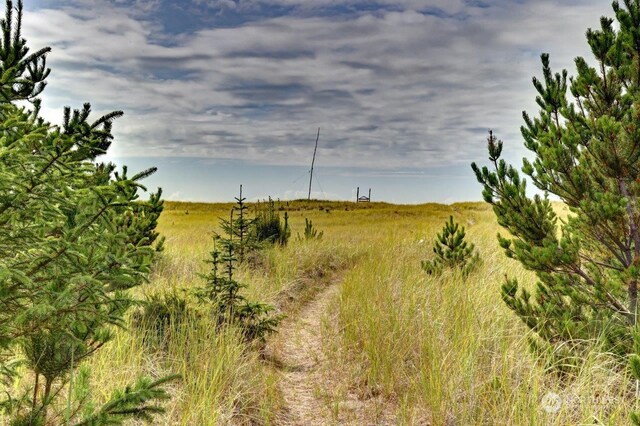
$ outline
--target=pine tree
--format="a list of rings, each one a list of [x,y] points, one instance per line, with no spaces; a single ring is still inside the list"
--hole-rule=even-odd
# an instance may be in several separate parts
[[[237,259],[241,264],[245,261],[247,253],[257,248],[257,243],[252,230],[257,220],[248,217],[248,211],[249,207],[245,204],[246,199],[242,194],[242,184],[240,188],[239,196],[234,198],[236,203],[231,212],[230,219],[220,219],[220,227],[228,237],[218,236],[223,242],[223,244],[233,244],[233,250],[237,255]]]
[[[12,1],[6,1],[6,18],[1,21],[0,60],[0,255],[0,368],[5,384],[0,401],[0,410],[11,425],[80,424],[117,424],[129,417],[145,418],[162,410],[153,401],[166,398],[166,392],[159,387],[164,381],[141,380],[101,408],[89,403],[90,391],[82,398],[67,397],[66,389],[79,365],[108,342],[113,337],[113,329],[124,325],[124,314],[134,301],[127,290],[141,284],[148,275],[154,252],[150,245],[155,236],[155,221],[147,221],[161,206],[159,198],[150,203],[138,200],[140,181],[149,171],[128,178],[125,171],[115,178],[112,165],[96,164],[94,159],[107,151],[112,141],[111,122],[123,113],[117,111],[90,122],[89,104],[78,110],[64,109],[63,126],[54,126],[39,117],[40,101],[35,97],[43,90],[49,70],[46,66],[47,47],[30,55],[21,34],[22,2],[18,1],[15,15]],[[15,101],[31,101],[32,109],[16,106]],[[9,360],[22,359],[27,372]],[[13,386],[18,378],[21,386]]]
[[[164,200],[162,200],[162,189],[158,188],[156,192],[150,194],[148,201],[134,203],[129,211],[123,210],[119,227],[127,230],[131,236],[129,242],[135,245],[141,245],[154,246],[155,250],[159,252],[163,250],[165,238],[160,236],[156,229],[159,218],[164,208]],[[134,181],[138,181],[154,174],[158,168],[152,167],[136,174],[129,179]],[[120,180],[124,181],[128,180],[127,174],[128,168],[124,165],[121,173],[114,170],[114,176],[116,181]],[[135,187],[129,196],[131,200],[139,200],[138,189],[146,191],[146,187],[140,185]]]
[[[275,332],[283,316],[274,314],[275,307],[266,303],[250,301],[241,292],[247,286],[236,280],[235,273],[238,264],[244,261],[249,250],[254,250],[259,247],[260,223],[266,217],[271,218],[271,223],[275,222],[274,218],[278,219],[278,231],[282,230],[274,205],[270,200],[270,209],[253,219],[246,216],[248,208],[244,203],[245,199],[242,195],[242,186],[240,186],[240,194],[235,199],[237,204],[230,210],[229,219],[220,220],[222,234],[214,234],[214,247],[208,262],[211,266],[209,274],[203,277],[207,281],[203,287],[196,289],[195,294],[202,302],[213,305],[213,313],[214,321],[218,327],[229,325],[238,326],[248,342],[264,342],[267,335]],[[278,242],[279,236],[272,236],[266,240],[270,243]],[[284,229],[288,229],[286,213]],[[271,235],[269,230],[265,235]]]
[[[567,70],[553,75],[547,53],[542,55],[542,80],[533,79],[540,111],[536,119],[523,112],[524,124],[521,129],[525,145],[533,154],[533,160],[523,160],[522,171],[545,196],[526,196],[526,183],[517,170],[501,159],[503,143],[490,132],[488,140],[489,157],[493,170],[472,165],[479,182],[484,185],[483,198],[492,205],[499,224],[509,232],[508,236],[499,236],[499,242],[506,254],[537,274],[538,283],[533,293],[519,286],[515,279],[508,279],[502,288],[502,298],[540,338],[556,350],[575,347],[576,343],[601,338],[610,350],[625,354],[631,352],[633,328],[637,321],[638,280],[640,276],[640,220],[637,201],[640,191],[640,11],[640,0],[624,0],[624,6],[612,3],[619,29],[615,29],[613,19],[602,17],[599,30],[587,30],[587,40],[597,64],[591,67],[582,57],[575,58],[577,77],[567,79]],[[570,215],[560,220],[546,194],[554,194],[570,209]]]
[[[212,303],[214,320],[218,327],[231,324],[239,326],[246,340],[264,342],[267,335],[275,332],[283,316],[273,314],[275,308],[268,304],[248,300],[240,291],[247,287],[236,280],[234,274],[238,260],[235,254],[236,245],[230,242],[231,238],[222,239],[218,236],[214,236],[214,248],[208,262],[211,266],[209,274],[203,277],[206,281],[205,286],[197,289],[195,294],[203,302]]]
[[[460,270],[465,276],[479,263],[479,254],[474,249],[474,245],[469,243],[464,240],[466,235],[464,227],[460,227],[451,215],[445,225],[434,241],[433,250],[436,256],[433,260],[422,261],[422,268],[430,275],[440,275],[445,269],[456,270]]]
[[[321,239],[323,235],[323,231],[319,232],[317,228],[314,228],[312,221],[309,219],[305,218],[305,227],[303,237],[298,234],[298,240],[302,241],[303,240],[308,240],[306,241],[317,239],[317,240]]]
[[[46,79],[51,71],[46,66],[46,56],[51,50],[48,46],[30,54],[25,40],[21,35],[22,25],[23,5],[21,0],[19,0],[15,12],[12,1],[6,1],[5,19],[0,20],[0,29],[2,36],[0,43],[0,94],[1,102],[11,102],[25,100],[33,101],[44,89],[46,85]],[[16,16],[14,20],[14,11]]]

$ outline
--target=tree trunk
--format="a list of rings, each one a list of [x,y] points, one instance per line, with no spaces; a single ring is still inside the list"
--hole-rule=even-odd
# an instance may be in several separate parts
[[[640,266],[640,235],[636,221],[637,217],[636,211],[635,200],[631,199],[629,196],[625,180],[620,180],[619,185],[621,193],[628,200],[627,211],[629,218],[630,235],[634,245],[632,265],[636,267]],[[628,303],[630,315],[630,322],[634,325],[636,324],[637,312],[638,283],[636,278],[632,278],[628,285],[628,293],[629,301]]]

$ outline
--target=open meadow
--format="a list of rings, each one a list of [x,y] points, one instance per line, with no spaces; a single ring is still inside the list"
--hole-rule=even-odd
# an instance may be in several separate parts
[[[233,330],[217,333],[208,318],[194,316],[170,325],[161,342],[149,342],[148,333],[130,325],[130,331],[123,331],[90,361],[96,383],[106,393],[142,372],[154,374],[180,373],[183,380],[172,385],[167,415],[155,420],[157,424],[205,425],[228,424],[354,424],[510,425],[625,424],[634,404],[626,371],[610,367],[614,358],[596,351],[575,373],[562,378],[546,370],[544,359],[537,359],[527,347],[528,330],[501,300],[499,290],[506,274],[532,286],[535,278],[516,262],[506,258],[496,242],[497,225],[490,207],[482,203],[402,205],[314,201],[282,203],[289,214],[293,237],[287,247],[271,247],[238,271],[248,296],[274,304],[287,316],[277,333],[269,338],[266,348],[248,348]],[[217,218],[226,216],[232,204],[197,204],[168,202],[160,219],[159,230],[166,238],[166,248],[156,265],[150,281],[138,290],[146,296],[175,294],[202,284],[213,233],[219,231]],[[450,214],[467,229],[467,239],[478,247],[482,265],[466,277],[456,272],[430,277],[420,267],[421,261],[432,257],[432,240]],[[295,234],[303,230],[305,217],[324,233],[320,240],[300,241]]]
[[[640,424],[640,0],[613,1],[604,17],[604,1],[400,1],[6,0],[0,35],[0,426],[249,425],[315,426],[338,425],[512,426]],[[231,203],[192,203],[177,200],[227,200]]]

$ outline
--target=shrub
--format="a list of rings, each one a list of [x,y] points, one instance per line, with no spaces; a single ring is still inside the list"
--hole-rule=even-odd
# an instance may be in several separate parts
[[[155,294],[147,298],[142,304],[141,308],[134,312],[132,316],[132,323],[134,328],[140,331],[144,334],[143,339],[146,344],[153,346],[164,347],[171,330],[187,322],[191,318],[196,318],[196,312],[189,308],[187,299],[174,291],[174,292],[162,294]]]
[[[640,0],[624,0],[624,8],[613,2],[618,30],[610,18],[601,18],[600,29],[587,31],[587,40],[598,65],[592,67],[581,56],[575,59],[577,76],[567,80],[567,70],[553,75],[547,53],[542,55],[542,80],[533,79],[540,111],[536,119],[523,112],[524,124],[521,131],[526,146],[533,154],[532,160],[523,160],[522,171],[544,195],[526,196],[526,182],[517,170],[501,159],[503,144],[490,132],[488,140],[489,159],[493,170],[472,165],[478,181],[484,186],[483,197],[492,206],[499,224],[510,233],[497,239],[507,256],[518,260],[526,268],[536,273],[539,282],[533,292],[521,287],[515,279],[508,279],[502,288],[502,299],[538,337],[536,345],[549,346],[553,351],[579,350],[584,342],[600,340],[608,350],[624,355],[631,353],[633,344],[632,332],[637,321],[640,254],[640,214],[638,210],[638,197],[640,193],[640,114],[640,52],[638,48],[640,21]],[[559,220],[548,197],[552,193],[570,209],[567,219]]]
[[[439,233],[434,241],[433,250],[436,256],[433,260],[428,260],[421,263],[423,269],[430,275],[440,275],[445,269],[460,270],[465,276],[478,265],[480,260],[478,252],[474,250],[474,245],[467,243],[464,239],[466,235],[464,227],[460,227],[458,223],[454,222],[453,216],[450,216],[449,221],[446,222],[441,233]]]
[[[54,126],[39,117],[40,101],[35,98],[44,88],[49,71],[45,64],[48,48],[30,54],[21,35],[22,2],[18,0],[15,18],[12,1],[6,1],[6,17],[0,23],[3,36],[0,45],[0,368],[5,383],[0,409],[9,424],[48,424],[91,425],[118,424],[127,417],[148,418],[163,410],[153,401],[167,398],[167,393],[160,387],[166,380],[141,379],[100,407],[91,402],[90,388],[80,398],[65,390],[78,366],[113,338],[113,328],[124,325],[124,315],[134,301],[127,290],[142,284],[148,275],[155,252],[150,245],[156,237],[155,219],[161,210],[160,192],[151,202],[137,200],[142,179],[156,170],[152,168],[129,178],[125,171],[114,177],[114,166],[94,163],[95,158],[106,152],[112,141],[112,121],[123,113],[117,111],[89,122],[90,105],[73,111],[65,107],[63,126]],[[15,101],[30,101],[32,108],[15,106]],[[18,368],[7,360],[21,359],[25,368]]]
[[[257,242],[264,242],[272,244],[278,244],[282,246],[286,245],[289,239],[291,233],[288,221],[288,214],[285,210],[284,218],[284,222],[281,220],[280,215],[273,200],[270,197],[267,202],[258,207],[255,216],[255,222],[253,228],[253,236]]]
[[[318,232],[318,229],[313,227],[312,221],[306,218],[305,219],[305,228],[304,233],[302,238],[298,233],[298,240],[307,240],[321,239],[323,235],[323,231]]]

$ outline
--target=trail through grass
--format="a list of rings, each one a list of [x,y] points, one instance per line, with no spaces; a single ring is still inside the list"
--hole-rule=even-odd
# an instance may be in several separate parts
[[[321,374],[322,364],[327,362],[322,346],[322,322],[325,317],[330,298],[336,295],[336,283],[323,290],[296,314],[286,320],[281,326],[278,333],[270,343],[268,350],[272,359],[280,372],[279,388],[284,400],[284,407],[282,421],[282,425],[324,425],[329,423],[329,415],[321,395],[325,391]]]
[[[388,404],[378,399],[372,398],[363,399],[356,392],[349,392],[345,395],[340,395],[335,379],[341,374],[341,365],[334,364],[335,359],[327,356],[327,344],[331,326],[337,319],[335,315],[331,315],[330,309],[340,292],[341,274],[336,277],[310,301],[282,324],[277,335],[272,339],[267,350],[269,357],[280,372],[279,389],[284,401],[283,414],[281,420],[281,425],[318,426],[333,424],[350,425],[370,424],[373,420],[378,425],[395,424],[393,413],[385,412],[384,416],[380,414]]]
[[[94,381],[105,395],[141,372],[157,376],[172,372],[183,374],[183,381],[174,385],[172,400],[167,403],[168,415],[157,424],[172,425],[314,424],[489,425],[521,425],[626,424],[635,402],[633,383],[611,356],[594,351],[579,370],[567,377],[559,377],[547,371],[544,361],[535,357],[527,347],[528,331],[501,300],[499,290],[506,274],[532,287],[536,277],[502,254],[495,237],[499,229],[488,206],[478,203],[408,206],[307,201],[282,204],[288,210],[294,237],[286,248],[269,248],[236,272],[238,280],[249,285],[244,291],[248,298],[274,304],[288,316],[278,335],[273,337],[265,354],[247,347],[233,330],[217,334],[206,317],[192,318],[176,326],[161,347],[150,347],[136,329],[122,330],[91,362]],[[169,203],[160,220],[160,230],[167,238],[167,248],[141,295],[181,292],[201,284],[218,217],[226,217],[230,204]],[[450,214],[467,229],[467,237],[478,249],[484,263],[467,277],[455,273],[431,278],[420,269],[420,261],[432,257],[431,241]],[[325,235],[319,241],[299,241],[295,234],[303,232],[306,217]],[[546,412],[542,402],[548,393],[558,394],[562,401],[557,412]]]

